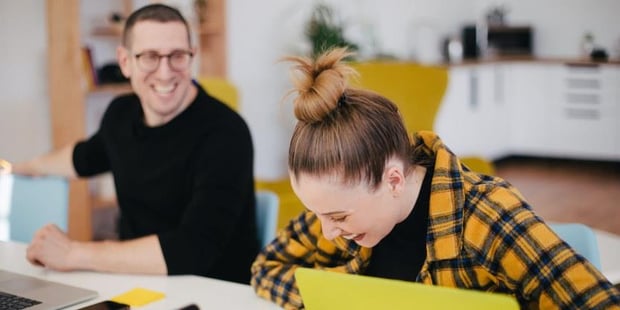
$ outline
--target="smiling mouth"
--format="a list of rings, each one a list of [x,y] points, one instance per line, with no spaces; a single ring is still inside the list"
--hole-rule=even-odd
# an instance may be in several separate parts
[[[175,85],[170,85],[166,86],[154,86],[154,90],[159,94],[167,94],[173,91],[175,87]]]
[[[365,234],[349,234],[347,235],[343,235],[342,237],[348,240],[358,241],[364,238]]]

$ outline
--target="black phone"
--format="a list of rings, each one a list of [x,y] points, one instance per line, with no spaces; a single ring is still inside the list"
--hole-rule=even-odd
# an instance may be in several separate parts
[[[107,301],[103,301],[95,304],[80,308],[80,310],[126,310],[130,309],[130,306],[126,304],[116,302],[108,300]]]

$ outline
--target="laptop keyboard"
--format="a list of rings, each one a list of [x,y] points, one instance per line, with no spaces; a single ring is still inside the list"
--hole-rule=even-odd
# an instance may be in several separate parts
[[[15,310],[24,309],[42,303],[38,301],[6,293],[0,291],[0,310],[10,309]]]

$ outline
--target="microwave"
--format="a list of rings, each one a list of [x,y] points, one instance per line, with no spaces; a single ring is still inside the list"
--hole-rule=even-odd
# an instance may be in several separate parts
[[[516,27],[514,26],[489,26],[486,30],[486,44],[485,48],[487,53],[492,54],[506,56],[529,56],[533,55],[533,31],[531,27],[527,26]]]
[[[529,26],[522,26],[518,27],[512,26],[494,26],[482,27],[472,24],[462,27],[463,56],[467,59],[474,59],[484,55],[515,56],[530,56],[534,54],[533,39],[533,29]]]

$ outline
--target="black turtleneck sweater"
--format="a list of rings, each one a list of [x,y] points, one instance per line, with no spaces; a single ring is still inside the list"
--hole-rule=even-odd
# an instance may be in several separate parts
[[[426,234],[428,222],[430,191],[433,170],[432,167],[427,169],[417,200],[412,211],[406,219],[394,227],[392,231],[373,248],[370,261],[365,273],[365,275],[409,281],[415,281],[421,269],[426,258]]]
[[[113,173],[120,210],[119,235],[122,240],[131,239],[153,234],[158,236],[169,274],[194,274],[245,283],[250,281],[250,266],[258,251],[254,209],[253,147],[250,132],[244,120],[227,106],[209,95],[195,83],[199,90],[196,98],[186,109],[168,123],[157,127],[147,127],[143,121],[143,111],[138,97],[133,94],[119,97],[112,101],[105,113],[98,131],[90,138],[77,144],[73,154],[74,167],[80,176],[90,176],[109,171]]]

